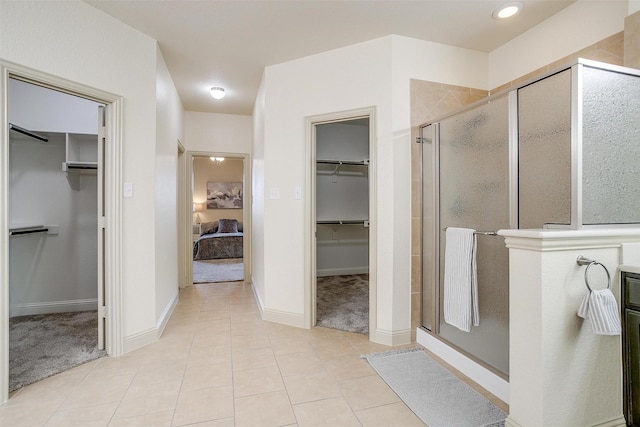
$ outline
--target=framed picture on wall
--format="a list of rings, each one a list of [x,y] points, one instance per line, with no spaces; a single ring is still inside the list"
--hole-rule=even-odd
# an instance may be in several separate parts
[[[243,186],[241,182],[207,182],[207,209],[242,209],[243,205],[243,196],[242,192]]]

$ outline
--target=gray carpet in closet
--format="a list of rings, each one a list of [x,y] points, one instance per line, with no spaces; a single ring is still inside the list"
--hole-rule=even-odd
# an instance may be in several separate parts
[[[98,322],[97,311],[46,314],[14,317],[9,319],[9,390],[12,391],[105,355],[105,352],[97,349],[98,338],[97,333]]]
[[[359,275],[353,275],[318,277],[317,282],[317,326],[321,326],[339,330],[363,334],[368,334],[369,328],[369,290],[368,273]]]

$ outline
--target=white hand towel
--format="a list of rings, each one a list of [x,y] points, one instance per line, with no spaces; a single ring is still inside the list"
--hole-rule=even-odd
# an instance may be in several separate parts
[[[621,322],[615,297],[609,289],[603,289],[599,290],[593,290],[584,297],[577,314],[584,319],[589,319],[594,333],[600,335],[621,335]]]
[[[466,332],[470,332],[472,326],[479,326],[479,320],[476,257],[476,238],[473,229],[448,227],[446,231],[444,290],[444,318],[446,323]]]

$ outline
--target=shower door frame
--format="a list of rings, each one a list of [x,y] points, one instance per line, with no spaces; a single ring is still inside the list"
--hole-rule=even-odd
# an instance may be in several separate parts
[[[430,319],[431,329],[424,326],[425,298],[423,293],[421,300],[421,309],[420,328],[430,335],[503,379],[508,380],[508,375],[479,358],[446,339],[440,335],[440,282],[441,272],[439,259],[440,255],[440,214],[440,205],[438,193],[440,185],[440,123],[444,120],[455,115],[471,110],[499,98],[507,96],[508,119],[509,195],[509,226],[513,229],[518,229],[518,127],[517,90],[512,90],[506,94],[502,92],[489,96],[462,109],[433,121],[420,126],[420,136],[418,141],[421,145],[420,150],[421,202],[422,213],[421,218],[421,288],[424,293],[424,284],[428,274],[433,284],[433,290],[430,307],[431,314]],[[424,161],[425,139],[425,129],[432,125],[432,160],[433,164],[432,197],[429,202],[424,199],[425,180]],[[429,209],[432,213],[433,221],[433,237],[430,242],[424,242],[425,214]],[[430,245],[434,255],[434,264],[427,273],[424,262],[424,254],[426,243]]]

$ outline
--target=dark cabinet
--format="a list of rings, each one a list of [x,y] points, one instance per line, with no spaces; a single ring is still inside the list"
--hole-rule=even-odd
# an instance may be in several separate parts
[[[640,274],[622,273],[623,313],[622,337],[623,343],[623,367],[624,401],[624,414],[628,425],[633,426],[640,426]]]

